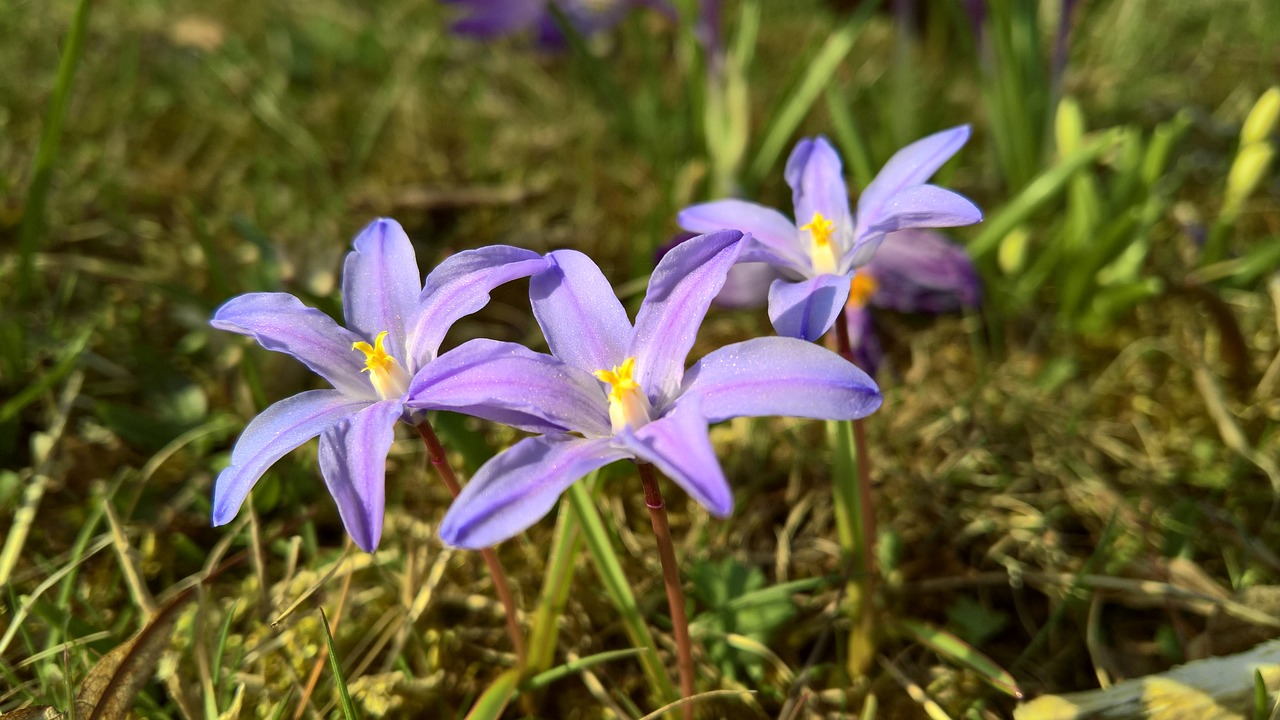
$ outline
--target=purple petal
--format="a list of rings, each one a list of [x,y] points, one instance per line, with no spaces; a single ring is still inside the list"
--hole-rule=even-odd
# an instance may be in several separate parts
[[[857,236],[849,261],[853,267],[858,267],[869,261],[883,240],[885,234],[903,229],[933,227],[952,227],[972,224],[982,221],[982,213],[971,201],[959,194],[933,185],[925,184],[912,187],[893,196],[884,206],[879,220],[868,226]]]
[[[638,458],[653,464],[717,517],[727,517],[733,510],[733,497],[708,436],[707,423],[700,413],[698,396],[682,398],[666,416],[645,425],[635,432],[625,428],[618,437]]]
[[[861,237],[867,229],[881,221],[887,204],[895,195],[910,187],[924,183],[966,143],[970,135],[970,126],[962,125],[926,137],[908,145],[893,155],[859,197],[855,237]]]
[[[260,292],[241,295],[231,299],[215,312],[210,324],[215,328],[252,337],[265,349],[285,353],[297,359],[344,393],[352,397],[375,399],[376,395],[372,385],[360,374],[364,367],[363,356],[350,346],[363,338],[340,326],[326,314],[316,309],[307,307],[295,297],[286,293],[266,293]]]
[[[440,528],[440,536],[447,544],[470,549],[478,549],[491,546],[524,531],[549,512],[556,500],[572,483],[592,471],[617,460],[629,457],[628,452],[611,446],[612,438],[585,439],[566,435],[526,438],[484,464],[466,486],[445,515]]]
[[[366,227],[353,241],[354,250],[346,256],[342,280],[344,312],[348,326],[372,343],[382,331],[387,331],[386,348],[392,356],[404,362],[406,324],[413,316],[421,289],[421,278],[412,244],[399,223],[387,218],[379,218]]]
[[[818,339],[833,325],[840,310],[848,298],[851,279],[849,275],[822,275],[798,283],[782,279],[774,281],[769,290],[769,314],[772,325],[779,335],[801,339],[812,342]]]
[[[677,221],[682,228],[696,233],[707,233],[725,229],[735,229],[751,235],[754,240],[790,264],[808,266],[807,251],[799,245],[797,226],[776,210],[753,203],[735,199],[726,199],[692,206],[684,209],[678,215]]]
[[[545,260],[535,252],[505,245],[494,245],[457,253],[445,259],[427,276],[416,310],[416,319],[408,329],[408,353],[412,372],[424,366],[434,358],[446,333],[456,321],[483,308],[490,300],[490,291],[502,284],[531,275],[545,267]]]
[[[811,139],[804,139],[799,142],[789,158],[784,173],[785,179],[792,189],[797,227],[806,225],[814,219],[815,213],[820,213],[839,228],[847,228],[850,224],[850,213],[847,187],[842,175],[842,164],[838,154],[824,136]]]
[[[702,415],[711,423],[741,416],[783,416],[843,420],[865,417],[879,407],[881,400],[879,389],[867,374],[835,353],[810,342],[788,337],[762,337],[726,346],[710,353],[692,367],[686,377],[680,404],[693,396],[700,397]]]
[[[965,307],[975,307],[981,304],[981,282],[972,261],[962,246],[951,241],[943,234],[932,230],[910,229],[888,234],[874,257],[863,269],[877,280],[877,288],[871,300],[873,305],[901,312],[925,312],[932,313],[953,312]]]
[[[232,451],[231,464],[220,473],[215,483],[211,524],[217,526],[229,522],[236,514],[252,487],[269,467],[294,448],[315,437],[340,420],[371,405],[371,401],[353,399],[336,390],[311,390],[276,402],[252,420],[241,434]]]
[[[553,355],[568,364],[589,372],[609,369],[623,361],[631,332],[631,324],[612,287],[594,262],[580,251],[560,250],[547,254],[547,268],[530,279],[530,297],[533,311]]]
[[[856,308],[848,307],[845,315],[854,362],[872,377],[877,374],[883,359],[883,350],[874,326],[873,315],[867,307]]]
[[[338,507],[340,516],[348,533],[359,547],[367,552],[373,552],[378,546],[383,526],[386,458],[394,439],[394,426],[404,411],[399,398],[375,403],[346,418],[324,431],[320,441],[319,460],[323,478]]]
[[[688,240],[672,250],[660,261],[651,276],[646,296],[638,312],[635,329],[627,355],[636,358],[636,379],[657,407],[674,397],[684,371],[684,362],[696,338],[696,333],[712,301],[724,285],[727,272],[736,261],[742,249],[742,233],[735,230],[724,230]]]
[[[589,436],[610,436],[612,432],[606,396],[598,380],[585,371],[544,354],[534,352],[520,345],[477,338],[443,354],[419,371],[410,388],[405,404],[416,409],[444,409],[475,416],[532,432],[580,432]]]
[[[761,307],[766,304],[770,285],[781,276],[770,264],[751,262],[740,262],[728,270],[725,284],[713,301],[716,306],[727,308],[748,309]]]
[[[468,13],[452,24],[451,31],[457,34],[484,38],[495,37],[515,33],[531,25],[545,10],[547,0],[444,0],[450,4],[457,5]]]

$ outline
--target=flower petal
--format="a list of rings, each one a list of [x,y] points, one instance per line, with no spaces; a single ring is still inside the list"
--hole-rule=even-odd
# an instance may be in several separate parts
[[[879,407],[881,400],[879,389],[867,374],[836,354],[811,342],[788,337],[761,337],[723,347],[707,355],[692,367],[686,377],[680,404],[695,395],[700,398],[702,415],[711,423],[742,416],[784,416],[841,420],[865,417]]]
[[[589,372],[608,369],[622,362],[631,334],[631,324],[612,287],[594,262],[583,253],[572,250],[558,250],[547,254],[547,268],[530,279],[530,298],[533,311],[553,356],[568,364]]]
[[[903,229],[934,227],[954,227],[976,223],[982,220],[982,212],[971,201],[959,194],[937,186],[925,184],[912,187],[893,196],[884,207],[879,221],[865,228],[864,232],[857,236],[854,248],[850,254],[850,262],[853,267],[859,267],[869,261],[883,240],[885,234]]]
[[[758,308],[766,304],[770,285],[781,276],[770,264],[751,262],[740,262],[728,270],[725,284],[715,298],[713,303],[718,307],[742,309]]]
[[[688,240],[667,253],[653,271],[646,296],[638,312],[635,329],[627,355],[636,358],[636,379],[658,409],[675,396],[684,370],[684,362],[695,340],[697,331],[712,301],[724,285],[728,270],[736,262],[741,251],[743,234],[735,230],[722,230]]]
[[[799,245],[797,226],[781,213],[771,208],[738,199],[726,199],[687,207],[678,214],[677,221],[682,228],[697,233],[707,233],[725,229],[735,229],[751,235],[754,240],[770,250],[781,259],[800,266],[808,265],[806,250]]]
[[[907,229],[888,234],[874,257],[863,269],[877,280],[877,288],[871,300],[874,305],[902,312],[920,312],[937,313],[957,311],[963,307],[975,307],[981,304],[981,282],[972,261],[962,246],[953,242],[940,232],[924,229]]]
[[[520,345],[477,338],[445,353],[419,371],[410,388],[405,404],[416,409],[443,409],[471,415],[532,432],[581,432],[589,436],[610,436],[612,432],[606,396],[599,381],[590,374],[550,356],[532,351]]]
[[[352,343],[362,341],[361,337],[342,327],[320,310],[307,307],[297,298],[287,293],[256,292],[244,294],[231,299],[215,312],[210,324],[215,328],[252,337],[265,349],[284,353],[296,358],[339,390],[352,397],[375,399],[376,395],[372,385],[360,374],[364,366],[362,354],[352,350]]]
[[[457,253],[445,259],[427,277],[417,305],[415,320],[408,329],[408,354],[411,374],[433,360],[446,333],[457,320],[480,310],[489,302],[491,290],[502,284],[531,275],[545,267],[545,260],[536,252],[505,245],[494,245]]]
[[[970,126],[962,125],[930,135],[906,146],[893,155],[859,197],[855,238],[860,238],[871,227],[881,222],[885,213],[887,203],[896,195],[906,189],[924,183],[966,143],[970,135]]]
[[[801,140],[796,146],[788,160],[784,173],[785,179],[793,191],[793,199],[797,226],[804,226],[812,221],[816,213],[820,213],[838,228],[847,228],[851,225],[849,200],[847,187],[842,175],[842,164],[838,154],[825,137],[819,136],[815,138]]]
[[[445,515],[440,528],[441,538],[450,545],[471,549],[488,547],[522,532],[549,512],[556,500],[571,484],[591,471],[628,456],[626,451],[612,447],[610,438],[585,439],[567,435],[528,437],[484,464],[466,486]]]
[[[821,275],[798,283],[782,279],[774,281],[769,290],[769,318],[778,335],[803,339],[811,342],[821,337],[834,323],[841,309],[848,298],[851,279],[849,275]]]
[[[221,471],[215,483],[211,524],[217,526],[229,522],[236,514],[250,490],[268,468],[287,453],[346,417],[372,404],[369,400],[353,399],[336,390],[311,390],[276,402],[252,420],[241,434],[232,451],[230,465]]]
[[[883,350],[875,329],[874,320],[869,308],[847,308],[845,318],[848,328],[850,344],[855,362],[872,377],[877,374],[883,359]]]
[[[451,31],[457,34],[483,38],[496,37],[517,32],[529,26],[540,17],[545,8],[545,0],[444,0],[450,4],[456,5],[465,10],[466,14],[451,25]]]
[[[417,297],[421,291],[421,278],[413,246],[400,224],[393,219],[379,218],[363,229],[353,242],[354,250],[346,256],[342,280],[344,312],[347,326],[371,342],[383,331],[388,331],[385,347],[392,356],[402,361],[406,358],[405,343],[406,326],[416,309]]]
[[[394,425],[403,413],[403,405],[398,398],[373,404],[351,415],[325,430],[320,439],[319,460],[323,478],[338,507],[340,516],[348,533],[359,547],[367,552],[373,552],[378,546],[383,527],[386,459],[394,438]]]
[[[653,464],[717,517],[727,517],[733,510],[733,497],[709,438],[706,420],[702,417],[697,396],[681,398],[667,415],[643,426],[635,432],[625,428],[617,438],[640,459]]]

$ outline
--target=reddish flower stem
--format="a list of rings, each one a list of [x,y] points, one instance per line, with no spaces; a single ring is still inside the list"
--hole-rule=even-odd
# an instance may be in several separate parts
[[[485,548],[480,551],[486,563],[494,585],[495,591],[504,607],[507,630],[519,665],[524,665],[526,652],[523,634],[519,626],[517,608],[501,562],[492,548]],[[455,500],[461,491],[461,486],[438,437],[431,426],[429,420],[425,420],[414,426],[426,446],[431,464]]]
[[[657,543],[677,649],[680,687],[682,696],[688,698],[694,694],[694,668],[684,598],[665,506],[658,484],[656,473],[652,464],[636,462],[644,490],[645,499]],[[694,716],[694,704],[687,704],[682,707],[684,720],[692,720]]]
[[[859,487],[859,502],[864,571],[869,583],[873,583],[876,571],[874,548],[877,535],[873,498],[870,484],[871,468],[864,421],[860,418],[853,421],[853,426]],[[836,337],[837,351],[842,357],[850,362],[855,362],[850,339],[846,315],[846,308],[842,307],[836,322]]]

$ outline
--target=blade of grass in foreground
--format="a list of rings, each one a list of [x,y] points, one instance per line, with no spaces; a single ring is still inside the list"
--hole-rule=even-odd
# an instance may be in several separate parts
[[[973,647],[953,634],[916,621],[901,620],[895,623],[896,630],[928,647],[938,654],[971,669],[993,687],[1016,699],[1021,699],[1023,694],[1012,675]]]
[[[358,717],[346,683],[342,673],[342,669],[335,650],[327,616],[324,609],[320,607],[328,657],[339,695],[340,704],[345,720],[356,720]]]
[[[520,668],[512,668],[501,673],[498,677],[480,697],[467,715],[465,720],[495,720],[501,716],[507,705],[515,694],[519,683],[521,672]]]
[[[83,50],[92,4],[91,0],[80,0],[60,58],[58,71],[45,122],[41,132],[34,171],[23,213],[19,237],[18,305],[22,307],[30,291],[34,267],[34,255],[39,238],[43,231],[46,199],[69,106],[71,89]]]
[[[554,539],[537,607],[534,614],[529,641],[529,653],[526,673],[536,675],[548,669],[553,661],[558,640],[559,620],[567,600],[575,568],[575,563],[581,544],[581,532],[578,518],[568,503],[562,503],[558,516]]]
[[[579,481],[570,486],[567,494],[583,530],[583,536],[606,591],[621,616],[624,628],[634,647],[648,650],[639,657],[645,675],[654,694],[662,701],[672,701],[679,697],[670,676],[660,660],[656,643],[640,611],[595,504],[585,484]]]

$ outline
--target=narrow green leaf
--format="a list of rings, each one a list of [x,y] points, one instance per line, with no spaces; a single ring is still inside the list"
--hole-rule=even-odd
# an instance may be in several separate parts
[[[576,561],[581,544],[581,528],[577,517],[569,503],[561,503],[551,551],[537,607],[534,612],[529,642],[527,673],[539,673],[549,668],[554,659],[558,637],[559,621],[566,603],[574,574]]]
[[[324,608],[319,607],[325,636],[328,657],[332,673],[339,692],[339,699],[345,720],[356,720],[358,716],[343,675],[341,665],[336,653],[328,620]]]
[[[556,681],[581,672],[595,665],[618,659],[634,656],[647,652],[645,648],[630,648],[621,650],[609,651],[570,661],[541,673],[529,679],[523,686],[527,689],[536,689],[544,687]]]
[[[66,345],[54,366],[46,373],[28,385],[0,406],[0,423],[6,422],[17,415],[20,410],[41,396],[70,372],[87,346],[94,328],[90,326],[84,328]]]
[[[995,688],[1016,699],[1021,699],[1023,694],[1012,675],[980,652],[953,634],[916,621],[901,620],[896,623],[897,630],[928,647],[936,653],[976,672],[983,679]]]
[[[481,695],[475,704],[466,716],[466,720],[497,720],[516,693],[521,674],[519,668],[512,668],[501,673],[498,677]]]

